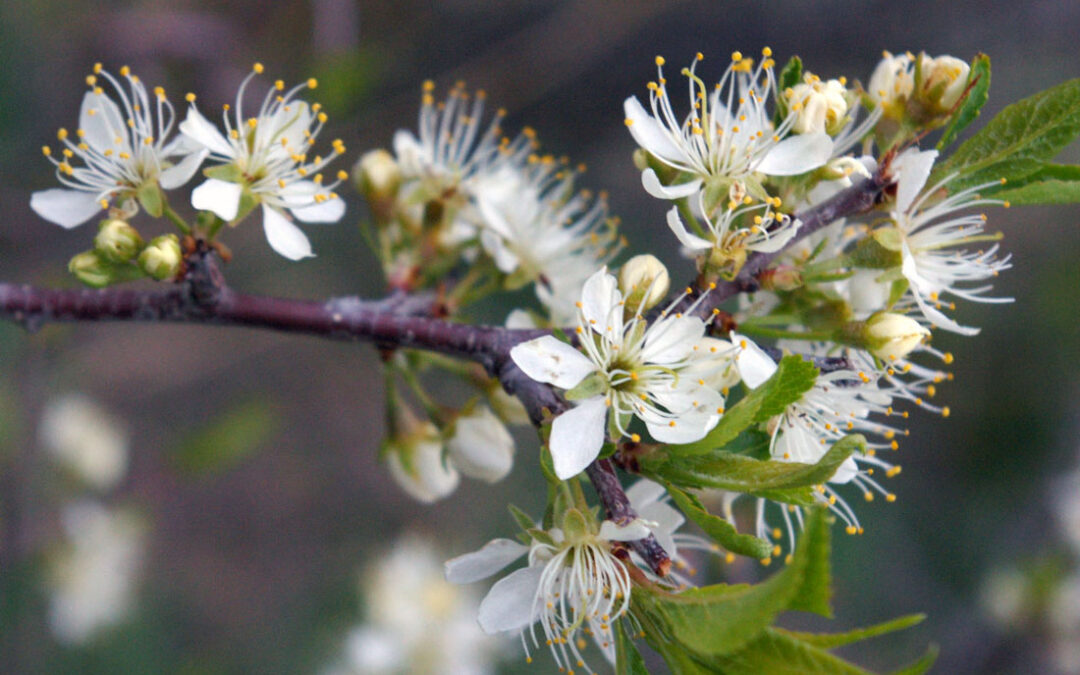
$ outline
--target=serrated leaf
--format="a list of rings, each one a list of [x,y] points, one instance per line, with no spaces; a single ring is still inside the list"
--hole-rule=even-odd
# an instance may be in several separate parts
[[[993,191],[993,198],[1008,201],[1016,205],[1051,204],[1066,204],[1080,202],[1080,166],[1047,164],[1042,168],[1024,178],[1024,185],[1014,187],[1007,182],[1002,189]]]
[[[723,447],[751,425],[765,421],[783,412],[786,407],[797,400],[814,385],[819,371],[814,365],[798,356],[790,355],[782,358],[775,373],[762,385],[751,391],[732,407],[727,409],[716,426],[701,440],[693,443],[667,446],[670,453],[681,456],[707,453]]]
[[[821,555],[828,556],[829,534],[823,509],[815,509],[808,517],[805,530],[789,565],[766,581],[756,585],[716,585],[674,593],[642,587],[635,590],[635,611],[645,613],[648,619],[663,628],[664,634],[693,653],[696,660],[729,654],[739,650],[757,638],[769,627],[780,612],[790,608],[816,607],[820,592],[809,586],[821,583],[821,574],[829,572],[820,565]]]
[[[789,605],[787,609],[811,612],[827,618],[832,618],[831,599],[832,595],[830,558],[831,554],[831,540],[827,512],[823,506],[810,509],[799,543],[809,540],[809,544],[801,551],[806,561],[801,586]]]
[[[713,664],[717,671],[730,675],[758,675],[765,673],[772,675],[871,675],[870,671],[858,667],[828,652],[797,640],[782,632],[772,629],[766,629],[761,636],[736,653],[717,658]]]
[[[970,89],[960,107],[953,115],[936,147],[940,151],[954,142],[959,133],[969,125],[979,114],[981,109],[988,99],[988,93],[991,77],[990,59],[987,55],[979,53],[975,56],[970,67],[967,85]]]
[[[818,648],[827,649],[832,649],[909,628],[920,623],[927,617],[923,614],[911,614],[888,621],[870,626],[841,633],[821,634],[790,631],[777,628],[775,630]]]
[[[1024,185],[1024,179],[1041,168],[1044,162],[1051,159],[1080,133],[1080,79],[1074,79],[1007,106],[979,132],[963,143],[951,157],[936,169],[928,184],[932,183],[944,176],[955,173],[960,174],[949,183],[949,190],[953,192],[970,186],[1006,178],[1017,187]]]
[[[677,488],[669,483],[665,485],[671,498],[682,512],[700,527],[712,539],[728,551],[758,559],[769,556],[772,546],[769,542],[752,535],[739,533],[735,526],[727,520],[709,513],[697,498]]]
[[[255,400],[243,403],[223,412],[204,426],[187,435],[172,455],[173,462],[184,471],[203,474],[218,473],[232,467],[254,452],[276,433],[280,424],[280,418],[275,414],[271,405],[264,401]]]
[[[648,670],[636,646],[626,633],[624,622],[619,620],[614,627],[615,636],[616,658],[615,670],[617,675],[649,675]]]
[[[854,433],[839,440],[814,464],[755,459],[745,456],[721,451],[699,456],[685,457],[657,452],[643,464],[643,471],[680,487],[702,488],[709,487],[758,494],[767,491],[779,491],[822,484],[830,479],[841,464],[856,451],[865,452],[865,438]]]
[[[922,675],[930,670],[936,661],[938,654],[938,649],[937,645],[932,644],[928,647],[927,651],[921,658],[911,665],[894,672],[892,675]]]

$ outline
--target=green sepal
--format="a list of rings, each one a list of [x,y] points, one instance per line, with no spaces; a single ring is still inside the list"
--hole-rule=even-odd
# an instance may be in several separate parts
[[[520,508],[513,504],[509,504],[508,508],[518,527],[527,532],[535,528],[535,523],[531,517]]]
[[[202,174],[208,178],[233,183],[244,183],[244,178],[243,173],[233,162],[204,169]]]
[[[712,539],[728,551],[758,559],[768,557],[772,548],[770,542],[751,535],[739,533],[735,526],[727,520],[709,513],[696,497],[677,488],[669,483],[664,485],[672,499],[681,511],[694,522]]]
[[[240,195],[237,214],[230,222],[231,225],[236,225],[249,215],[259,203],[258,199],[250,190],[246,185]]]
[[[871,236],[862,238],[848,257],[850,264],[856,267],[870,269],[887,269],[901,266],[902,258],[899,234],[895,227],[887,227],[876,230]]]
[[[941,151],[955,141],[959,133],[965,129],[980,113],[981,109],[988,99],[988,91],[990,86],[991,74],[990,57],[981,53],[975,56],[970,67],[967,83],[968,91],[960,106],[953,115],[943,134],[936,145],[937,150]]]
[[[564,398],[570,401],[578,400],[582,400],[595,397],[603,393],[608,390],[609,386],[606,374],[598,370],[587,376],[571,389],[565,392]]]
[[[162,217],[164,211],[165,199],[160,187],[156,181],[144,183],[137,191],[136,196],[143,209],[150,215],[156,218]]]
[[[775,373],[763,384],[751,391],[732,407],[727,409],[716,426],[702,439],[693,443],[668,445],[667,450],[671,457],[705,454],[721,448],[733,440],[743,431],[753,424],[765,421],[783,412],[787,406],[799,400],[804,393],[814,386],[818,373],[817,367],[798,356],[790,355],[782,358]]]
[[[1080,79],[1073,79],[1007,106],[981,130],[962,144],[950,158],[937,167],[928,181],[931,186],[945,176],[959,174],[949,182],[948,190],[953,193],[966,187],[998,181],[1004,177],[1013,188],[1025,186],[1028,177],[1037,172],[1080,134]]]
[[[792,56],[785,65],[778,75],[777,82],[776,110],[774,114],[773,123],[779,127],[788,114],[787,100],[784,94],[785,90],[800,83],[802,79],[803,65],[800,56]]]
[[[887,303],[887,307],[893,307],[903,296],[909,288],[910,282],[905,278],[900,278],[892,282]]]

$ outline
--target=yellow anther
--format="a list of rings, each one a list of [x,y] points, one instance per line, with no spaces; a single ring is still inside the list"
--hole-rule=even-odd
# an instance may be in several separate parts
[[[845,528],[845,532],[850,535],[854,535],[857,534],[857,529],[854,525],[850,525]]]
[[[130,75],[130,68],[126,65],[125,65],[121,67],[119,72],[121,76],[122,76],[126,77]]]
[[[253,71],[257,74],[262,74],[264,70],[264,65],[260,62],[255,62],[253,65]]]
[[[951,411],[949,407],[945,406],[941,411],[942,417],[947,418],[951,415]]]
[[[284,90],[285,86],[285,84],[283,80],[279,79],[274,82],[274,88],[279,91],[280,91]]]
[[[666,62],[663,56],[662,56],[657,55],[655,59],[655,62],[657,66],[663,66]]]
[[[42,147],[42,151],[43,155],[47,157],[51,156],[52,152],[50,147],[46,145]]]
[[[258,119],[256,118],[250,118],[247,120],[247,124],[250,128],[254,129],[257,127],[258,123]]]
[[[954,357],[951,352],[947,352],[943,354],[943,362],[946,364],[950,364],[954,362]]]
[[[316,78],[309,78],[307,81],[307,85],[309,89],[316,89],[318,86],[318,82]]]
[[[62,141],[68,137],[68,131],[64,128],[60,128],[57,133],[57,138]]]
[[[631,435],[631,440],[635,443],[636,443],[640,442],[641,438],[639,434],[635,433]]]
[[[742,60],[743,56],[741,52],[740,51],[736,51],[732,53],[731,57],[732,61],[737,62]]]

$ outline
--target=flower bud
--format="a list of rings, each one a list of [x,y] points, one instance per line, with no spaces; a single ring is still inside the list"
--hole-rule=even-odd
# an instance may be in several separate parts
[[[384,451],[391,475],[403,490],[411,496],[424,503],[431,503],[447,496],[455,490],[460,479],[459,473],[443,460],[443,445],[437,428],[429,422],[423,422],[410,434],[396,434],[384,443]]]
[[[903,118],[906,103],[914,88],[914,79],[911,72],[912,58],[910,54],[894,56],[886,51],[870,78],[867,92],[872,99],[883,107],[883,115],[896,119]]]
[[[784,92],[791,110],[796,113],[796,119],[792,129],[795,133],[837,133],[848,111],[849,106],[846,87],[838,80],[834,79],[823,82],[813,76],[808,76],[809,81],[797,84]]]
[[[447,449],[454,466],[467,476],[493,483],[505,477],[513,467],[514,441],[507,429],[494,413],[487,406],[477,406],[472,410],[460,416],[454,424],[454,432],[447,442]]]
[[[76,255],[69,261],[68,270],[83,284],[96,288],[103,288],[119,280],[116,274],[115,266],[107,260],[97,250],[91,250]]]
[[[969,64],[955,57],[946,55],[933,58],[921,53],[920,58],[920,72],[922,83],[919,89],[919,94],[925,104],[940,113],[947,113],[956,105],[966,88],[970,68]]]
[[[95,250],[108,260],[118,263],[128,262],[138,254],[139,250],[143,247],[144,241],[135,228],[123,220],[116,219],[103,220],[94,239]]]
[[[910,317],[893,313],[883,312],[872,315],[865,323],[862,336],[866,347],[874,355],[885,360],[892,360],[904,357],[930,336],[930,331]]]
[[[147,274],[157,280],[163,281],[175,278],[182,266],[183,257],[178,238],[175,234],[168,234],[154,238],[140,254],[137,261],[140,268]]]
[[[636,313],[650,309],[665,297],[670,287],[670,279],[666,267],[652,254],[641,254],[633,257],[622,266],[619,273],[619,286],[624,296],[626,312]]]
[[[359,191],[373,204],[384,204],[391,201],[396,197],[401,181],[401,171],[397,162],[390,153],[381,148],[365,153],[356,164],[353,170],[353,180]]]

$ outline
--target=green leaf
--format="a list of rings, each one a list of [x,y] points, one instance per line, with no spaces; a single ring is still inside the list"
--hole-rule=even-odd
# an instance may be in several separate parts
[[[765,421],[783,412],[786,407],[797,400],[814,385],[819,371],[814,365],[798,356],[790,355],[782,358],[775,373],[762,385],[751,391],[732,407],[727,409],[717,425],[701,440],[693,443],[667,446],[672,455],[691,455],[707,453],[725,446],[752,424]]]
[[[164,197],[157,182],[148,182],[140,186],[136,195],[139,202],[147,213],[156,218],[161,217],[164,212]]]
[[[922,675],[930,670],[936,661],[938,654],[938,646],[931,644],[924,655],[914,663],[893,673],[893,675]]]
[[[928,185],[946,175],[959,173],[948,185],[951,192],[982,183],[989,183],[1005,178],[1017,188],[1025,184],[1025,178],[1036,172],[1080,133],[1080,79],[1074,79],[1007,106],[979,132],[962,144],[950,158],[936,169]]]
[[[756,494],[768,491],[779,491],[822,484],[830,479],[841,464],[856,451],[865,452],[865,438],[854,433],[839,440],[814,464],[755,459],[722,451],[703,456],[681,457],[659,451],[649,456],[642,466],[644,472],[681,487],[701,488],[710,487]]]
[[[1080,166],[1068,165],[1046,164],[1042,168],[1026,177],[1023,185],[1014,187],[1007,182],[1002,189],[993,191],[993,198],[1008,201],[1016,205],[1049,204],[1064,204],[1080,202]]]
[[[821,556],[827,558],[829,549],[829,534],[823,509],[814,509],[808,517],[805,530],[789,565],[766,581],[756,585],[727,585],[721,584],[674,593],[643,587],[636,589],[634,595],[635,611],[644,613],[649,622],[656,624],[669,638],[691,651],[697,660],[733,653],[755,640],[769,627],[780,612],[790,608],[820,610],[821,591],[811,587],[822,583],[821,575],[829,572],[820,565]]]
[[[264,401],[255,400],[242,403],[222,413],[201,428],[187,435],[173,454],[173,461],[181,469],[190,473],[209,474],[221,472],[234,466],[257,449],[276,434],[280,424],[280,417],[275,414],[271,405]]]
[[[626,633],[624,621],[618,621],[614,627],[616,647],[616,675],[649,675],[648,670],[636,646]]]
[[[990,58],[982,53],[976,55],[972,62],[967,82],[968,92],[960,107],[953,115],[936,147],[940,151],[954,142],[959,133],[969,125],[980,113],[981,109],[988,99],[988,93],[991,77]]]
[[[516,523],[523,531],[527,532],[535,527],[536,524],[530,516],[521,509],[513,504],[509,504],[508,507],[510,512]]]
[[[810,510],[795,555],[802,554],[805,560],[805,568],[801,585],[787,609],[810,612],[832,619],[831,599],[832,595],[830,558],[831,552],[830,524],[825,507],[816,507]]]
[[[825,634],[820,634],[790,631],[777,628],[776,631],[818,648],[827,649],[832,649],[905,629],[920,623],[926,618],[924,614],[911,614],[878,624],[841,633]]]
[[[781,94],[788,88],[800,83],[802,78],[803,65],[800,56],[792,56],[785,65],[779,74],[777,82],[778,87],[777,91]],[[776,97],[777,101],[776,110],[774,116],[774,125],[779,126],[788,113],[787,99],[782,95]]]
[[[869,671],[860,668],[828,652],[798,640],[785,633],[770,628],[765,630],[762,635],[737,652],[717,658],[713,663],[715,669],[728,675],[758,675],[765,673],[772,675],[870,675]]]
[[[709,513],[697,498],[677,488],[669,483],[665,485],[671,498],[682,512],[700,527],[712,539],[729,551],[757,559],[761,559],[769,556],[772,548],[770,542],[751,535],[739,533],[735,526],[727,520]]]

